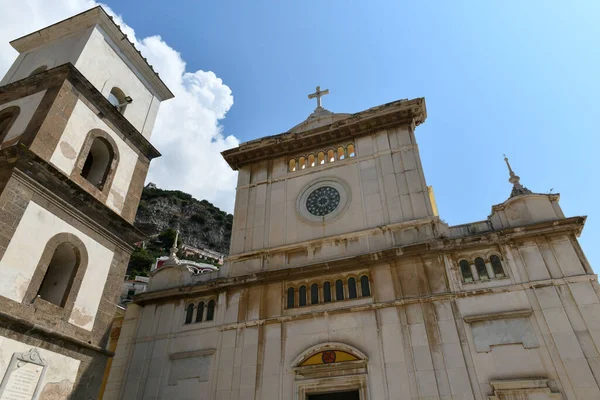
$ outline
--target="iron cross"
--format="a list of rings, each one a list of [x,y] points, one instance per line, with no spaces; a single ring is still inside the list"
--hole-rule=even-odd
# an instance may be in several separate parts
[[[309,94],[308,97],[310,99],[317,98],[317,108],[320,108],[321,106],[321,97],[325,95],[329,94],[329,89],[326,89],[322,91],[320,90],[320,86],[317,86],[316,88],[316,92],[312,94]]]

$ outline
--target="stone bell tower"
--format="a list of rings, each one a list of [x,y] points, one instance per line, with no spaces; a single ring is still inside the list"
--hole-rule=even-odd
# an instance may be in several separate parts
[[[149,140],[160,103],[174,96],[139,52],[100,6],[16,40],[10,43],[20,54],[0,83],[0,277],[0,399],[69,398],[96,398],[107,357],[112,356],[104,348],[133,243],[141,239],[141,234],[132,226],[150,161],[160,155]]]

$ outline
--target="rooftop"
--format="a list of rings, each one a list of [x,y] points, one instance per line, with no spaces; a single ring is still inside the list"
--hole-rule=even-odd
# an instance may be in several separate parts
[[[172,92],[160,78],[158,74],[142,55],[141,53],[127,37],[120,28],[101,6],[97,6],[86,11],[14,40],[10,42],[13,48],[22,53],[26,52],[44,45],[55,40],[69,35],[76,31],[84,30],[95,25],[99,25],[135,66],[154,89],[157,93],[161,101],[175,97]]]

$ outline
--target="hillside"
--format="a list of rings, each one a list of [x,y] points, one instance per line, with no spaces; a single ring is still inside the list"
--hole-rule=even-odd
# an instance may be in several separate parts
[[[128,274],[146,276],[151,265],[158,256],[167,255],[175,236],[175,230],[179,229],[179,246],[183,243],[197,248],[213,250],[228,255],[233,216],[221,210],[206,200],[199,201],[188,194],[180,191],[165,190],[149,185],[143,191],[135,222],[135,226],[149,237],[145,244],[145,249],[137,248],[132,255],[128,267]],[[194,257],[185,257],[193,261]]]
[[[135,222],[135,226],[147,235],[153,237],[170,228],[180,230],[180,240],[184,243],[199,248],[206,248],[227,254],[229,249],[233,216],[221,210],[206,200],[199,201],[188,194],[180,191],[163,190],[149,185],[143,191]]]

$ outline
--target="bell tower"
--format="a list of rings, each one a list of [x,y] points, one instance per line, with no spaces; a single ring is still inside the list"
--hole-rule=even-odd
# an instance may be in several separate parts
[[[132,246],[143,237],[132,225],[151,159],[160,155],[149,141],[160,103],[174,96],[145,59],[101,7],[94,8],[16,40],[10,43],[20,54],[0,83],[0,277],[0,360],[9,360],[9,364],[0,363],[0,398],[9,398],[16,393],[27,397],[96,398],[109,352],[104,349]],[[31,369],[26,376],[19,364]]]

